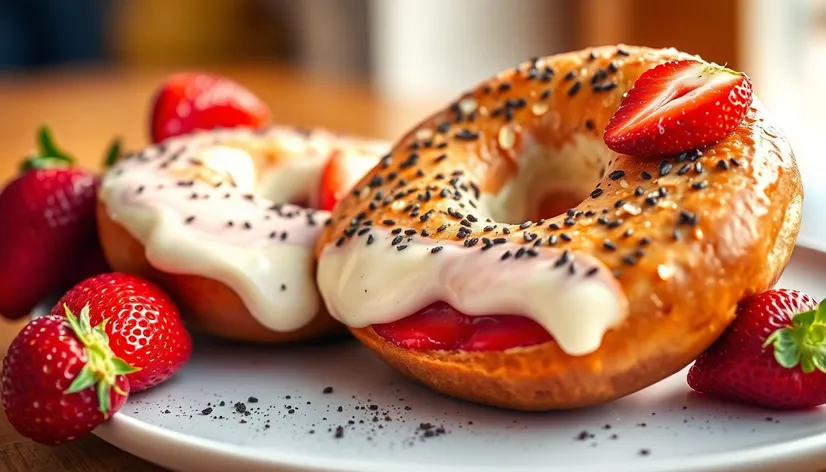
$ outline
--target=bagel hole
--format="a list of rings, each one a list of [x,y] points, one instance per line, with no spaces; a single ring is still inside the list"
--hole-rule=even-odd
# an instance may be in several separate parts
[[[516,159],[516,171],[496,193],[483,194],[482,206],[494,221],[511,224],[519,224],[525,221],[536,221],[542,219],[549,219],[562,215],[569,209],[578,207],[585,201],[603,176],[613,154],[598,137],[577,134],[567,143],[559,147],[539,145],[536,139],[529,137],[523,152]]]

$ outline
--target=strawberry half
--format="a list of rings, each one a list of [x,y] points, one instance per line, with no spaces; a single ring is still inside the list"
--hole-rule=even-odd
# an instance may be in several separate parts
[[[270,112],[267,106],[253,93],[238,83],[227,78],[205,73],[193,72],[172,74],[160,86],[155,95],[151,118],[151,133],[153,142],[158,143],[170,137],[190,133],[196,130],[206,130],[222,127],[249,126],[256,128],[269,124]]]
[[[105,321],[92,328],[88,306],[82,309],[79,319],[66,307],[63,316],[45,316],[31,321],[13,340],[4,361],[0,387],[4,409],[9,422],[21,434],[42,444],[57,445],[70,441],[89,432],[109,418],[123,406],[130,389],[126,375],[136,370],[111,352],[104,329]]]
[[[749,77],[742,73],[713,64],[692,60],[682,60],[661,64],[643,73],[628,92],[607,126],[603,138],[607,146],[613,151],[627,155],[646,156],[678,153],[707,146],[719,141],[731,133],[742,121],[752,102],[752,86]]]
[[[817,304],[814,298],[795,290],[777,289],[749,297],[740,303],[735,320],[718,340],[698,358],[689,371],[687,380],[690,387],[698,392],[714,395],[752,405],[777,409],[808,408],[826,403],[826,303]]]
[[[320,186],[318,207],[322,210],[331,211],[335,206],[353,187],[358,181],[378,163],[378,159],[374,157],[360,154],[350,154],[335,150],[322,171]]]

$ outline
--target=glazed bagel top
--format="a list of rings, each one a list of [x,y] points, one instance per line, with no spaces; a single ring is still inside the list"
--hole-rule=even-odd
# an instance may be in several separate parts
[[[144,245],[147,260],[157,269],[171,273],[197,275],[220,281],[235,291],[259,323],[275,331],[292,331],[305,325],[318,313],[320,306],[314,278],[313,249],[318,234],[329,217],[329,213],[286,202],[313,204],[318,194],[320,170],[333,151],[378,156],[389,148],[385,143],[348,138],[319,130],[307,132],[284,127],[273,127],[258,131],[240,128],[202,132],[170,139],[124,157],[111,168],[103,178],[99,198],[109,217],[124,228]]]
[[[478,86],[410,131],[337,207],[317,246],[319,289],[331,314],[353,328],[399,320],[439,300],[469,315],[513,314],[530,317],[547,329],[564,352],[579,356],[597,350],[605,332],[635,318],[656,319],[697,295],[717,297],[714,303],[728,312],[747,291],[766,288],[778,278],[797,235],[802,199],[798,171],[790,148],[756,99],[742,123],[730,136],[707,148],[651,160],[615,154],[602,143],[602,131],[634,82],[645,71],[668,60],[701,59],[672,49],[658,50],[625,46],[608,46],[531,60]]]

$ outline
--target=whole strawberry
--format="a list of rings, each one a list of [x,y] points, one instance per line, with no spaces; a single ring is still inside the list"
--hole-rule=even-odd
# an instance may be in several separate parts
[[[738,308],[737,317],[724,334],[704,353],[699,357],[689,371],[687,380],[690,387],[701,393],[711,394],[752,405],[778,409],[809,408],[826,403],[826,303],[818,304],[814,298],[795,290],[775,289],[742,300]]]
[[[724,138],[740,125],[754,99],[750,78],[742,73],[713,64],[692,60],[681,60],[664,63],[645,72],[635,81],[607,126],[604,135],[604,141],[611,150],[623,154],[639,156],[674,154],[707,146]]]
[[[0,387],[5,412],[11,425],[21,434],[43,444],[57,445],[70,441],[91,431],[120,409],[126,401],[129,391],[129,383],[125,375],[136,370],[114,355],[108,345],[103,323],[91,327],[88,307],[83,307],[79,319],[66,308],[64,316],[45,316],[31,321],[12,342],[4,359]]]
[[[92,277],[79,283],[67,292],[52,309],[51,315],[61,316],[65,306],[72,310],[78,310],[85,306],[90,306],[91,323],[95,324],[107,320],[105,331],[109,339],[109,345],[115,354],[140,370],[129,375],[131,391],[136,392],[155,386],[169,378],[185,364],[191,355],[192,346],[191,337],[185,329],[176,304],[156,285],[140,277],[118,273],[108,273]]]
[[[39,133],[39,153],[25,161],[22,174],[10,182],[0,193],[0,295],[0,315],[14,319],[27,315],[43,298],[56,289],[69,278],[77,262],[77,248],[86,247],[96,233],[95,218],[95,201],[99,178],[86,170],[74,166],[74,159],[55,147],[48,129],[43,127]]]
[[[153,142],[157,143],[170,137],[190,133],[196,130],[205,130],[221,127],[245,126],[260,127],[267,124],[270,119],[270,112],[266,105],[254,94],[236,82],[227,78],[205,73],[193,72],[182,72],[170,76],[160,86],[155,94],[151,119],[151,133]]]

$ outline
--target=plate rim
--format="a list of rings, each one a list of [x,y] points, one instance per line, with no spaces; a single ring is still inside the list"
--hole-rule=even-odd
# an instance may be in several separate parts
[[[410,472],[420,470],[415,464],[391,462],[368,462],[346,458],[332,459],[274,450],[264,451],[260,449],[232,444],[190,435],[145,422],[124,414],[116,414],[110,420],[94,430],[93,434],[120,449],[157,465],[185,470],[224,470],[229,462],[235,470],[277,470],[285,472],[377,472],[381,471]],[[705,454],[701,456],[635,461],[626,463],[610,462],[612,470],[641,472],[663,470],[690,472],[704,472],[716,470],[737,471],[772,470],[779,465],[808,464],[814,465],[826,458],[826,429],[821,433],[775,444]],[[461,465],[440,466],[428,465],[429,472],[499,472],[495,467],[478,468]],[[826,245],[813,237],[799,235],[794,248],[802,248],[826,255]],[[605,463],[579,466],[565,466],[565,471],[580,472],[598,470]],[[512,472],[534,472],[554,470],[552,466],[539,467],[526,466],[508,469]],[[155,451],[151,454],[147,452],[149,448]],[[195,460],[199,465],[192,465]]]

